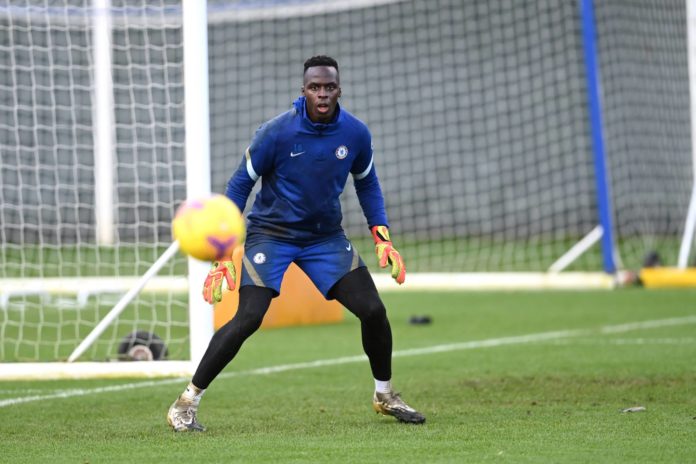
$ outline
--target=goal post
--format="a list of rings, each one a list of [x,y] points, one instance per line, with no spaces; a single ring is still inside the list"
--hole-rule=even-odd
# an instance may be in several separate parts
[[[29,0],[0,8],[0,91],[4,103],[2,131],[2,207],[2,273],[0,277],[0,378],[191,375],[212,333],[212,308],[201,299],[199,289],[209,265],[184,258],[171,243],[171,218],[176,207],[186,198],[210,194],[206,2],[196,1],[150,3],[137,6],[117,0],[68,1],[61,5]],[[128,362],[133,347],[148,346],[148,355],[138,350],[139,362]]]
[[[586,83],[588,98],[588,111],[589,115],[595,178],[597,194],[597,205],[601,233],[602,255],[603,268],[606,273],[613,274],[617,271],[614,260],[615,249],[610,186],[607,174],[607,166],[604,145],[604,135],[599,75],[599,65],[597,55],[596,35],[593,0],[580,0],[580,7],[584,57],[586,72]]]
[[[689,265],[689,257],[694,245],[694,237],[696,229],[696,137],[692,135],[691,142],[692,170],[692,192],[686,217],[685,225],[679,251],[677,266],[680,269],[686,269]],[[696,135],[696,6],[693,2],[686,0],[687,33],[688,49],[688,66],[691,122],[691,133]],[[696,268],[696,261],[692,266]]]
[[[186,140],[185,144],[186,160],[186,188],[187,198],[202,198],[211,194],[211,182],[208,63],[208,35],[207,2],[199,0],[183,0],[183,43]],[[190,359],[196,366],[202,357],[213,334],[213,318],[212,307],[201,298],[201,286],[210,268],[210,264],[188,257],[188,273],[189,283],[188,290],[190,341]]]
[[[340,64],[343,107],[368,123],[373,137],[375,158],[395,244],[406,259],[407,279],[398,291],[614,288],[620,271],[640,269],[646,254],[657,250],[668,265],[692,259],[687,212],[694,185],[686,31],[688,3],[678,0],[508,2],[504,0],[355,0],[243,2],[228,0],[172,0],[133,2],[123,0],[21,0],[0,7],[0,376],[8,370],[65,373],[69,363],[84,372],[117,372],[121,375],[179,375],[197,363],[212,332],[212,310],[199,296],[208,265],[173,252],[146,284],[140,280],[172,244],[171,218],[183,199],[223,191],[258,125],[288,109],[302,85],[302,61],[315,54],[333,55]],[[388,273],[378,268],[363,213],[349,179],[342,201],[344,229],[368,265],[381,291],[397,290]],[[119,361],[141,333],[166,345],[167,361]],[[586,61],[588,25],[594,30],[593,64]],[[596,157],[598,132],[604,157]],[[82,345],[74,363],[64,362]]]
[[[92,57],[94,66],[94,103],[93,108],[94,134],[95,208],[96,235],[97,243],[106,246],[113,245],[114,237],[114,221],[113,212],[114,206],[113,183],[114,177],[113,169],[114,163],[114,108],[112,62],[112,39],[111,0],[92,0],[93,20],[93,50]]]

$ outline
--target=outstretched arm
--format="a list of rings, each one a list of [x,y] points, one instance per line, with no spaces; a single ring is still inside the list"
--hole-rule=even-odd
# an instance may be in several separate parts
[[[398,284],[402,284],[405,280],[405,267],[403,259],[398,251],[394,248],[389,235],[389,227],[387,219],[383,196],[372,158],[372,148],[368,152],[370,161],[361,163],[365,167],[361,171],[353,173],[355,186],[359,201],[365,215],[375,243],[375,249],[379,262],[380,267],[392,266],[391,274]],[[356,160],[356,164],[360,164],[361,160]]]
[[[236,286],[236,270],[234,265],[232,255],[213,263],[204,284],[203,293],[203,298],[210,304],[222,301],[223,286],[226,284],[229,290],[234,290]],[[245,155],[238,168],[229,180],[225,194],[229,198],[237,205],[240,211],[244,211],[248,197],[255,183],[259,177],[251,162],[250,148],[247,148]]]

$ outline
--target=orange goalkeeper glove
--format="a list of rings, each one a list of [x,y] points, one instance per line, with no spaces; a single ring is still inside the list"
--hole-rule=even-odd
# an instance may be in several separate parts
[[[223,286],[225,281],[229,290],[234,290],[236,286],[236,270],[232,259],[228,258],[220,261],[213,262],[212,266],[204,282],[203,297],[208,304],[213,304],[222,300]]]
[[[389,264],[392,266],[391,275],[399,285],[404,283],[406,270],[404,262],[399,252],[394,248],[389,235],[388,227],[381,225],[371,227],[371,230],[375,244],[375,249],[379,262],[379,267],[384,268]]]

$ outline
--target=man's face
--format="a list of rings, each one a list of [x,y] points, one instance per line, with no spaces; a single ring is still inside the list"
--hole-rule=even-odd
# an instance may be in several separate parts
[[[302,92],[306,99],[308,116],[313,122],[322,123],[329,123],[332,119],[336,110],[337,102],[341,94],[339,83],[338,71],[333,66],[315,66],[307,69],[304,75],[304,79]]]

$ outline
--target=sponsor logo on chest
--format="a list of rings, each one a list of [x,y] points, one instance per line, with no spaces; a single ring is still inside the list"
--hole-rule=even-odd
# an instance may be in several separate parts
[[[300,144],[294,144],[293,148],[290,153],[290,157],[293,158],[301,155],[305,153],[304,147]]]

